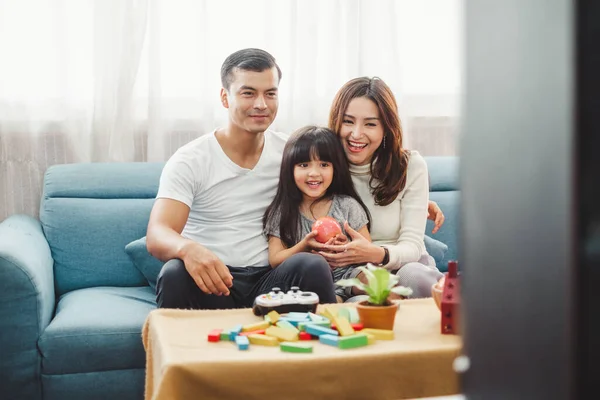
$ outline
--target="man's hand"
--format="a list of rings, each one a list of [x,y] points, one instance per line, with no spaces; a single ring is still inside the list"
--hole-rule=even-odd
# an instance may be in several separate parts
[[[433,201],[429,201],[428,206],[428,219],[434,221],[434,227],[432,230],[432,234],[434,234],[438,231],[445,221],[445,217],[441,209],[437,204],[437,203]]]
[[[184,250],[185,255],[183,261],[186,269],[197,285],[204,293],[218,295],[230,295],[229,289],[233,283],[233,278],[227,267],[214,253],[197,243],[189,242]]]

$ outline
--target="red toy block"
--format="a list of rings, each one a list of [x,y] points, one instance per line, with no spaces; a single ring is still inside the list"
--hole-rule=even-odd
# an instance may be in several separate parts
[[[220,340],[220,335],[222,331],[222,329],[214,329],[210,331],[208,335],[208,341],[211,342],[219,342]]]
[[[299,340],[311,340],[313,339],[312,335],[306,332],[300,332],[299,335]]]
[[[245,332],[242,332],[238,335],[243,336],[248,336],[254,334],[265,334],[266,329],[262,329],[258,330]]]
[[[458,271],[458,265],[457,261],[448,261],[448,271],[446,275],[441,303],[441,334],[459,334],[459,328],[460,286]]]
[[[363,323],[352,323],[351,326],[355,331],[359,331],[363,329],[364,327]],[[334,323],[333,325],[332,323],[331,328],[332,329],[338,330],[337,329]]]

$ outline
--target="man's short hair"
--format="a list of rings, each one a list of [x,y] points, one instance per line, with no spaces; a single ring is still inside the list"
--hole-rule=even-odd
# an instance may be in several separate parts
[[[222,65],[221,70],[221,80],[223,88],[228,90],[233,80],[233,72],[235,68],[249,71],[259,72],[276,67],[277,69],[279,81],[281,81],[282,73],[273,56],[269,53],[263,50],[255,48],[247,48],[235,52],[228,56]]]

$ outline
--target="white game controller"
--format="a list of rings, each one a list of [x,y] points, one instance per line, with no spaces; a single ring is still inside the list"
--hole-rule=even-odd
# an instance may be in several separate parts
[[[253,313],[258,316],[262,316],[273,310],[281,314],[291,312],[315,312],[320,299],[317,294],[313,292],[301,292],[297,286],[293,286],[286,294],[279,288],[275,287],[267,294],[260,295],[255,299],[253,307]]]

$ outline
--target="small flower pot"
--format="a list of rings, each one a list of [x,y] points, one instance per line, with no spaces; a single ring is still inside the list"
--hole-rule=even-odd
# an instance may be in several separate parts
[[[357,304],[356,306],[361,322],[365,328],[369,328],[393,330],[395,318],[399,305],[398,303],[392,303],[388,301],[386,304],[379,306],[369,304],[368,301],[364,301]]]

